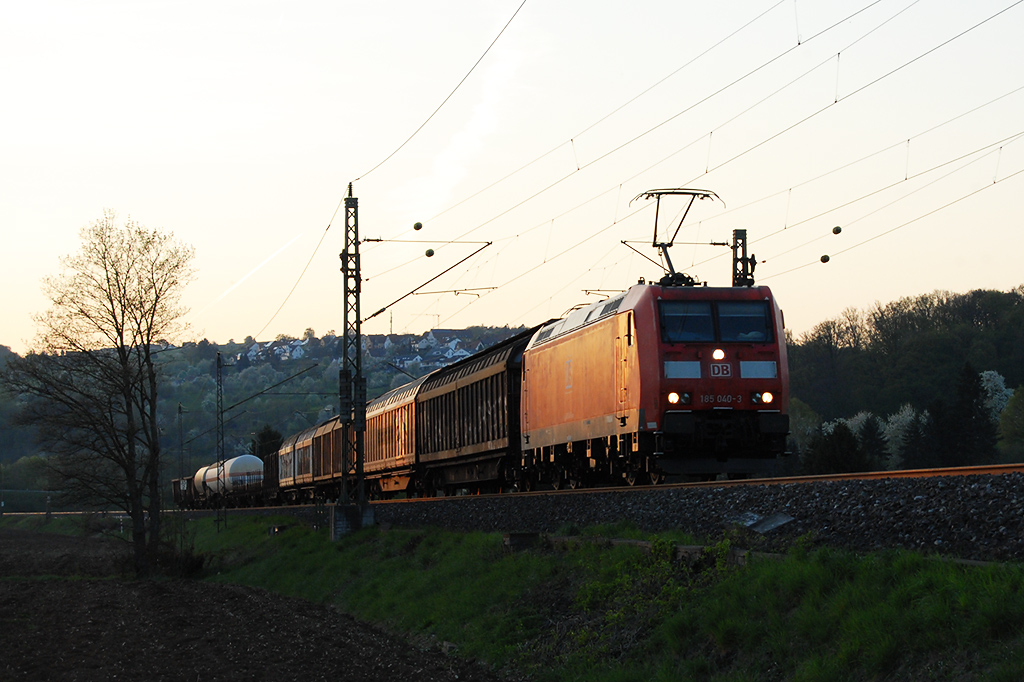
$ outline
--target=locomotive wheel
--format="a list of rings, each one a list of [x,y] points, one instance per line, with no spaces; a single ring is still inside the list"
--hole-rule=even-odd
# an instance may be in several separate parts
[[[643,472],[637,466],[629,466],[623,473],[623,477],[628,486],[643,485],[649,481],[649,475]]]
[[[649,474],[650,484],[653,485],[657,485],[664,481],[664,474],[656,473],[652,472]]]

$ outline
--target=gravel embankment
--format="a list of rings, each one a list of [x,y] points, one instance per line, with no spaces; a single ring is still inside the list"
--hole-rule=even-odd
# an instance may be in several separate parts
[[[732,532],[737,546],[760,551],[783,551],[799,539],[814,546],[829,546],[868,551],[890,548],[914,549],[953,558],[989,561],[1024,561],[1024,474],[979,476],[653,490],[644,489],[571,495],[531,496],[455,497],[442,502],[420,501],[375,505],[376,523],[407,527],[435,526],[458,530],[564,533],[593,524],[608,524],[626,520],[645,530],[682,529],[704,542],[713,542]],[[757,533],[750,524],[759,520],[766,523],[793,518],[778,527]]]

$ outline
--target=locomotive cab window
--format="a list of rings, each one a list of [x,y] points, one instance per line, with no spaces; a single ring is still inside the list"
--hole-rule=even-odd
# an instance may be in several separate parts
[[[706,301],[661,301],[660,306],[661,329],[663,341],[670,343],[697,342],[711,342],[715,340],[714,327],[711,303]]]
[[[766,301],[661,301],[659,309],[662,340],[667,343],[734,342],[759,343],[771,342],[773,338],[770,310]]]
[[[717,304],[719,330],[720,334],[719,339],[724,342],[768,342],[772,340],[770,317],[767,303],[763,301],[722,301]]]

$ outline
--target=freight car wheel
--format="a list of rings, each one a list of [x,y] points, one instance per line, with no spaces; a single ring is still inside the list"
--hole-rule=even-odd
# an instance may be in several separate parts
[[[436,474],[428,473],[423,479],[421,496],[427,498],[435,498],[443,496],[443,492],[437,482]]]
[[[516,467],[507,461],[502,461],[498,483],[496,487],[498,493],[515,493],[520,491],[520,476]]]

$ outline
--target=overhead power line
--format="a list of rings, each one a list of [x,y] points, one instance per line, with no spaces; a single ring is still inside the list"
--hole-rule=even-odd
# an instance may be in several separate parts
[[[523,0],[512,16],[483,53],[452,91],[430,115],[398,148],[369,170],[359,176],[356,180],[361,179],[377,169],[389,160],[416,136],[442,108],[469,77],[495,44],[511,23],[525,4],[527,0]],[[263,327],[256,333],[257,337],[269,326],[285,306],[308,270],[334,221],[344,200],[344,196],[339,202],[329,222],[306,264],[293,285],[278,308]]]
[[[455,93],[469,77],[486,56],[514,19],[525,4],[527,0],[523,0],[512,16],[491,43],[466,74],[449,94],[416,130],[390,154],[370,169],[359,176],[354,181],[361,180],[384,164],[393,157],[413,139],[429,122],[451,98]]]
[[[931,210],[914,218],[834,253],[829,255],[830,259],[859,247],[910,225],[961,202],[1000,183],[1013,178],[1024,173],[1024,168],[1006,176],[998,179]],[[769,279],[800,270],[820,262],[816,260],[763,278],[761,279]]]
[[[837,97],[835,101],[775,133],[690,181],[694,182],[712,170],[716,170],[742,157],[755,149],[805,123],[824,111],[864,91],[927,56],[957,40],[1004,14],[1024,1],[1018,0],[966,29],[898,66],[872,81],[841,97]],[[556,186],[578,172],[574,170],[519,202],[463,234],[458,238],[463,238]],[[692,105],[628,141],[581,166],[581,169],[594,164],[636,141],[697,105]],[[790,48],[701,101],[704,102],[762,69],[796,48]],[[610,225],[596,233],[592,234],[561,252],[556,257],[564,255],[590,241],[593,237],[610,229]],[[549,259],[542,263],[538,264],[501,285],[499,289],[538,269],[551,260]],[[868,8],[865,7],[843,20],[821,31],[803,44],[841,24]],[[900,10],[897,14],[904,12],[905,8]],[[850,45],[861,41],[862,37]],[[883,24],[891,20],[890,16]]]

